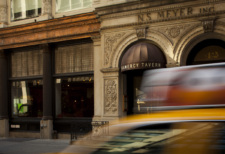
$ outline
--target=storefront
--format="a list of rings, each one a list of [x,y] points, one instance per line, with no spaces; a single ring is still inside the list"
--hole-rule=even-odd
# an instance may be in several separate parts
[[[96,103],[100,104],[102,109],[95,109],[95,113],[94,120],[109,120],[135,113],[138,103],[138,99],[141,98],[142,93],[139,88],[143,72],[150,69],[157,69],[165,67],[176,67],[188,65],[219,62],[225,62],[224,52],[225,28],[223,24],[225,20],[223,16],[225,3],[222,1],[182,1],[172,2],[167,0],[163,1],[143,1],[135,1],[121,5],[108,6],[96,8],[96,12],[101,20],[101,42],[100,47],[101,51],[98,51],[102,57],[97,70],[101,70],[99,77],[95,82],[99,83],[102,88],[102,92]],[[153,45],[158,50],[145,50],[148,52],[131,52],[132,49],[141,51],[143,47],[135,47],[143,43],[148,43],[153,49]]]
[[[123,0],[119,2],[115,0],[98,0],[92,1],[88,0],[80,1],[79,5],[73,5],[76,1],[69,0],[70,4],[59,0],[46,1],[37,0],[34,6],[28,6],[27,14],[15,7],[12,8],[14,12],[12,18],[8,17],[8,28],[5,19],[0,30],[0,126],[0,136],[48,138],[52,138],[53,132],[57,132],[60,139],[71,130],[71,123],[83,120],[89,123],[87,127],[93,128],[96,133],[102,131],[91,122],[108,121],[136,113],[142,94],[139,88],[144,70],[208,63],[225,62],[225,17],[225,4],[224,0],[208,1],[203,0],[197,1],[193,0],[189,1],[185,0],[174,1],[166,0],[157,1],[141,0]],[[77,7],[81,8],[75,15],[72,10]],[[85,13],[80,10],[88,8],[92,10]],[[0,15],[2,21],[7,17]]]
[[[74,125],[79,126],[83,129],[91,127],[91,123],[94,113],[94,41],[99,34],[99,22],[94,13],[88,13],[80,15],[60,18],[34,23],[27,24],[0,29],[2,46],[0,46],[1,50],[1,56],[0,61],[1,65],[0,90],[0,110],[1,136],[41,138],[53,138],[54,136],[58,138],[69,138]],[[80,123],[85,124],[81,126]]]

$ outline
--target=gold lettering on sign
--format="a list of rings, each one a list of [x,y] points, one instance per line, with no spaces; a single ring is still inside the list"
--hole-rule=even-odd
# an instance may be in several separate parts
[[[141,63],[134,63],[121,66],[121,69],[122,71],[125,70],[140,69],[153,68],[160,68],[161,67],[161,63],[154,62],[156,63],[152,62],[153,63],[149,62],[143,62]]]
[[[215,59],[219,58],[219,54],[218,51],[209,51],[208,54],[208,59]]]

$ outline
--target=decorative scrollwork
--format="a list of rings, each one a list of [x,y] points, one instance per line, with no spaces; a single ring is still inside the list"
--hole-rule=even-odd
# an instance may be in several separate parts
[[[114,114],[116,113],[118,109],[117,104],[117,83],[115,79],[108,79],[110,80],[105,80],[105,105],[104,109],[106,114]]]
[[[170,37],[174,39],[174,38],[178,37],[181,33],[181,31],[186,29],[189,25],[176,25],[178,26],[169,27],[165,29],[159,29],[159,31],[162,31]]]
[[[113,49],[113,46],[116,42],[117,44],[118,39],[120,39],[124,34],[125,36],[125,32],[119,32],[121,33],[117,33],[113,35],[106,35],[105,40],[105,64],[106,66],[109,62],[109,59]]]
[[[146,38],[147,28],[149,27],[137,27],[136,30],[136,34],[139,39],[142,38]]]
[[[208,18],[210,19],[206,19],[202,20],[202,25],[205,33],[209,32],[213,32],[214,28],[214,24],[215,18]]]

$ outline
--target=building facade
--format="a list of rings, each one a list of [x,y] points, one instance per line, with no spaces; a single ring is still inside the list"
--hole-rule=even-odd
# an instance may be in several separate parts
[[[0,22],[1,26],[0,31],[0,120],[0,136],[51,138],[56,131],[59,138],[68,137],[71,127],[71,122],[79,126],[81,121],[87,122],[97,132],[101,130],[92,123],[98,121],[108,121],[135,113],[138,100],[141,96],[140,85],[144,70],[219,62],[225,62],[225,29],[224,25],[225,19],[225,0],[181,0],[177,1],[167,0],[156,1],[152,0],[82,0],[78,1],[70,0],[37,0],[30,3],[26,0],[5,0],[0,3]]]

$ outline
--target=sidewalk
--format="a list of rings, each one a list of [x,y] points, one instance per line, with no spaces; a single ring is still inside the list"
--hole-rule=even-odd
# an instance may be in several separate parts
[[[0,138],[0,154],[16,154],[20,153],[25,154],[37,154],[48,153],[59,152],[69,146],[70,142],[70,140],[52,139],[41,139],[23,138]]]

